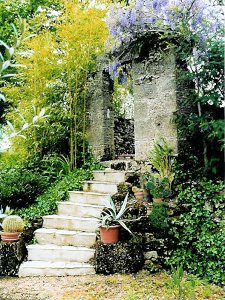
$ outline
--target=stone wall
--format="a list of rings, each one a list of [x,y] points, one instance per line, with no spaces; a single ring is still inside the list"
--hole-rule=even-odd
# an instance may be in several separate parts
[[[88,136],[89,143],[92,149],[93,154],[99,159],[104,160],[108,160],[114,158],[114,116],[112,99],[113,87],[113,83],[108,73],[104,70],[105,62],[104,60],[99,62],[99,67],[98,71],[90,82],[90,86],[88,98],[89,129]]]
[[[177,130],[172,122],[173,114],[177,109],[177,97],[176,62],[173,52],[162,53],[162,48],[159,43],[158,35],[150,37],[148,44],[143,46],[145,53],[131,53],[122,59],[122,63],[125,64],[132,61],[133,87],[134,101],[134,128],[135,150],[135,157],[136,161],[146,161],[155,141],[160,137],[164,137],[167,142],[172,145],[177,153]],[[116,133],[116,148],[121,137],[122,131],[115,130],[114,123],[114,116],[112,99],[113,87],[113,83],[109,75],[106,71],[110,62],[103,58],[99,63],[98,71],[94,78],[90,84],[91,86],[89,96],[89,115],[90,119],[89,142],[92,147],[93,154],[98,158],[105,160],[109,160],[115,158],[115,142],[114,137]],[[122,152],[117,150],[116,152]]]
[[[150,150],[151,150],[156,139],[160,137],[163,137],[173,146],[176,152],[177,146],[177,134],[176,129],[172,123],[173,113],[177,110],[176,99],[176,78],[175,69],[176,67],[174,53],[167,53],[166,56],[160,56],[158,52],[155,50],[150,52],[147,58],[139,59],[134,60],[133,66],[134,82],[133,86],[134,98],[134,118],[135,140],[135,160],[146,160]]]
[[[117,157],[124,154],[133,154],[135,153],[135,149],[134,144],[135,143],[134,138],[134,120],[130,119],[129,120],[121,117],[119,118],[115,118],[114,124],[114,131],[115,153],[115,157]]]

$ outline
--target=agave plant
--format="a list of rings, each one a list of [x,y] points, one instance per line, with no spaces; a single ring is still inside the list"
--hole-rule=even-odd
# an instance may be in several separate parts
[[[100,226],[104,227],[108,227],[116,225],[120,225],[126,230],[130,233],[132,234],[132,233],[128,227],[126,226],[125,222],[129,220],[123,219],[123,217],[124,215],[127,210],[128,195],[130,195],[127,193],[120,209],[118,212],[112,198],[110,196],[105,203],[105,207],[102,213],[100,218],[101,222],[100,221]]]

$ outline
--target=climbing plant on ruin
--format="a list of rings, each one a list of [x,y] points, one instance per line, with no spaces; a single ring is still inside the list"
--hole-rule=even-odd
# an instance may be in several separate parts
[[[120,57],[127,51],[138,52],[140,46],[147,41],[151,40],[151,33],[157,31],[159,35],[160,42],[165,44],[162,48],[162,56],[169,50],[176,52],[177,64],[177,76],[180,85],[186,88],[185,100],[179,103],[179,109],[174,118],[177,125],[179,139],[186,142],[179,153],[183,155],[183,166],[187,161],[191,161],[185,168],[190,168],[196,161],[195,169],[202,167],[206,176],[220,176],[224,173],[220,166],[223,154],[224,137],[223,114],[221,107],[224,102],[224,94],[220,91],[224,90],[224,70],[223,63],[224,59],[223,42],[224,28],[223,24],[224,16],[219,1],[190,0],[186,1],[153,0],[140,1],[131,1],[129,6],[123,4],[111,7],[108,14],[107,22],[111,36],[108,42],[113,61],[109,69],[112,76],[117,75],[117,70],[120,65]]]

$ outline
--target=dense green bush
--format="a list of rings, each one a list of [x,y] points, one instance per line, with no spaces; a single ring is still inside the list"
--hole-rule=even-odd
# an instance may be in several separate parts
[[[27,208],[18,209],[17,214],[19,215],[26,221],[33,220],[31,219],[42,217],[42,216],[55,213],[57,208],[57,202],[66,200],[68,197],[68,190],[81,190],[84,180],[90,178],[91,175],[90,172],[82,169],[78,169],[65,176],[62,180],[58,181],[54,184],[43,194],[36,199],[34,204]]]
[[[38,195],[39,196],[48,186],[48,180],[43,176],[37,173],[32,170],[26,169],[17,167],[19,168],[1,170],[0,175],[0,205],[3,207],[10,206],[12,209],[26,207],[32,204]]]
[[[176,249],[171,254],[169,261],[170,265],[180,265],[187,271],[200,276],[205,277],[212,282],[219,284],[225,284],[225,254],[225,221],[224,217],[225,207],[225,199],[224,184],[221,182],[214,183],[210,180],[205,182],[195,182],[185,186],[181,186],[179,192],[177,200],[179,204],[186,206],[187,212],[180,215],[180,217],[172,220],[171,232],[176,245]]]
[[[150,223],[154,228],[159,229],[163,229],[161,230],[168,228],[168,218],[167,207],[167,203],[163,202],[159,202],[161,203],[153,203],[153,207],[152,211],[149,216]]]

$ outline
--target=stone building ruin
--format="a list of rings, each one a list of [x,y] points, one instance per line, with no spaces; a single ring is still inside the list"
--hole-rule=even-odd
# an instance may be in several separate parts
[[[149,152],[152,148],[154,143],[158,138],[162,137],[172,145],[176,153],[178,145],[177,132],[175,125],[172,123],[173,114],[177,109],[177,92],[176,67],[176,61],[175,56],[172,50],[162,52],[158,42],[154,43],[158,36],[152,36],[152,40],[142,47],[138,53],[134,51],[125,51],[127,54],[120,57],[122,66],[130,63],[132,70],[134,111],[133,120],[128,120],[124,122],[119,122],[114,113],[113,98],[113,81],[110,77],[108,70],[108,66],[109,62],[103,57],[99,62],[99,66],[98,71],[93,80],[89,100],[89,117],[90,121],[89,140],[94,155],[101,160],[111,160],[123,156],[130,156],[137,161],[144,161],[148,159]],[[118,139],[127,147],[132,149],[132,146],[126,146],[127,141],[123,140],[123,134],[119,134],[129,127],[124,135],[134,143],[133,150],[134,153],[118,153],[117,145]]]

